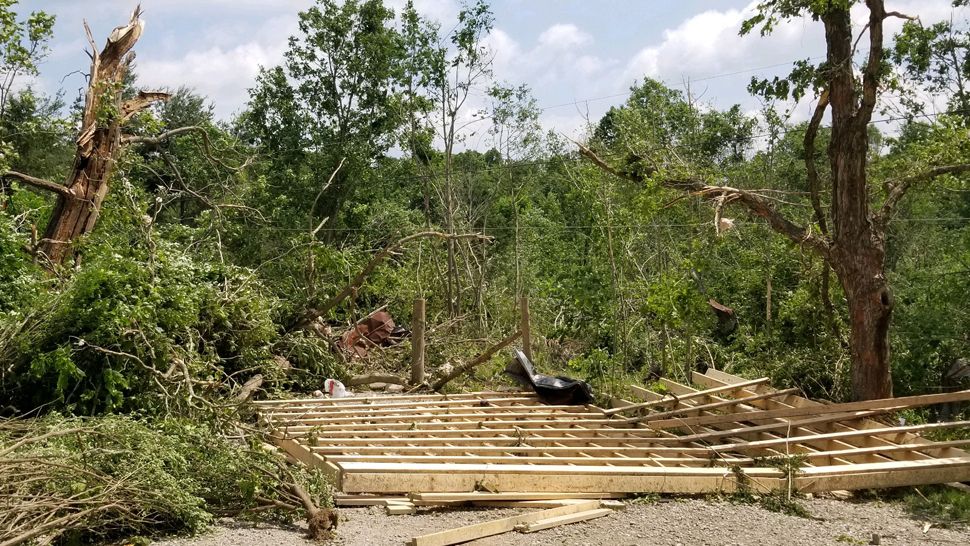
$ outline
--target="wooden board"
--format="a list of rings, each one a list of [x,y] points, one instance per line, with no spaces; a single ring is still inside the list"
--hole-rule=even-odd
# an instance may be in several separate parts
[[[447,546],[512,531],[518,525],[586,511],[597,508],[600,502],[594,500],[535,512],[508,517],[420,536],[414,537],[410,543],[413,546]]]
[[[515,526],[516,531],[524,533],[530,533],[568,524],[584,521],[608,515],[613,511],[608,508],[600,508],[576,513],[553,517],[536,521],[531,523],[523,523]]]

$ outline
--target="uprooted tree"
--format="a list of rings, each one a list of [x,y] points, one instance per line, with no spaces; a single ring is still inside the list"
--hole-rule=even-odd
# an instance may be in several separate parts
[[[136,7],[127,25],[117,27],[111,32],[103,49],[98,51],[90,30],[85,23],[85,28],[90,45],[91,68],[76,146],[75,158],[65,183],[60,184],[15,171],[7,171],[4,176],[32,187],[57,194],[57,201],[42,237],[33,243],[31,250],[42,264],[52,269],[62,264],[73,255],[73,244],[81,237],[93,231],[109,188],[110,178],[124,143],[122,128],[136,114],[154,103],[168,99],[168,93],[141,92],[131,99],[123,100],[124,79],[134,59],[133,47],[142,34],[143,26],[140,7]]]
[[[708,183],[700,176],[667,166],[659,158],[653,163],[637,156],[638,169],[612,165],[587,146],[580,146],[580,153],[605,171],[638,183],[653,182],[663,187],[691,194],[722,204],[737,203],[797,245],[819,255],[838,277],[847,300],[848,312],[852,394],[855,399],[885,398],[892,395],[889,330],[894,300],[885,272],[886,232],[901,200],[911,188],[943,175],[952,175],[970,171],[970,163],[928,165],[925,169],[883,182],[884,192],[870,181],[868,169],[870,146],[868,128],[881,91],[886,85],[888,71],[884,54],[883,22],[889,17],[910,18],[897,12],[887,12],[882,0],[867,0],[869,20],[856,38],[849,12],[855,1],[768,0],[759,4],[759,12],[741,27],[744,34],[759,26],[766,35],[778,21],[808,15],[824,24],[827,50],[826,60],[817,67],[801,61],[789,78],[770,82],[753,82],[752,90],[776,98],[799,98],[810,86],[818,91],[817,104],[804,138],[807,179],[813,214],[811,225],[799,225],[781,212],[772,199],[759,191]],[[827,108],[831,111],[831,131],[828,152],[828,176],[821,176],[816,166],[815,139]],[[853,70],[856,47],[864,33],[868,33],[868,52],[859,77]],[[829,211],[823,209],[823,185],[828,185]]]

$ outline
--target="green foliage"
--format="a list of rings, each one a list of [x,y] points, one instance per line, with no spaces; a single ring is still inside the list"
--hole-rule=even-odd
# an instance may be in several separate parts
[[[900,33],[896,35],[891,55],[893,61],[901,70],[908,82],[923,88],[931,93],[948,97],[948,105],[951,111],[966,120],[970,120],[970,91],[967,87],[967,80],[970,75],[970,31],[967,27],[967,19],[961,21],[952,19],[925,27],[919,20],[905,22]],[[907,95],[906,105],[909,112],[916,114],[924,110],[923,102]],[[953,6],[958,7],[962,2],[954,0]]]
[[[10,9],[17,4],[17,0],[0,0],[0,71],[5,74],[18,73],[25,75],[32,75],[37,73],[37,62],[47,54],[48,42],[53,37],[54,17],[42,11],[32,11],[24,21],[17,21],[17,14]]]
[[[928,486],[915,488],[905,495],[904,500],[907,510],[916,516],[942,526],[970,525],[970,493],[946,486]]]
[[[16,311],[31,304],[43,289],[42,277],[39,270],[24,258],[23,247],[29,242],[16,228],[12,219],[5,215],[0,215],[0,313]]]
[[[109,416],[93,419],[65,418],[55,413],[38,420],[0,422],[0,448],[13,450],[5,455],[10,466],[20,460],[31,461],[33,477],[25,487],[0,476],[0,486],[7,492],[16,487],[23,498],[48,500],[53,515],[65,515],[69,509],[62,500],[68,494],[77,505],[109,506],[70,527],[55,529],[64,543],[86,543],[94,540],[103,541],[140,535],[151,536],[174,533],[199,533],[217,517],[224,514],[289,522],[298,512],[284,508],[255,512],[248,511],[281,497],[279,462],[276,455],[254,446],[241,446],[220,436],[210,426],[186,420],[169,419],[152,422],[124,416]],[[328,484],[318,472],[297,470],[294,476],[323,507],[331,503]]]
[[[149,257],[129,254],[125,256],[111,250],[88,256],[89,264],[72,279],[45,320],[42,339],[21,351],[22,374],[3,387],[13,401],[24,410],[54,401],[62,408],[86,414],[124,409],[150,408],[161,409],[163,393],[156,388],[156,382],[176,365],[183,366],[196,380],[217,380],[223,375],[270,365],[269,345],[276,340],[276,329],[272,321],[272,303],[238,270],[196,260],[171,244]]]

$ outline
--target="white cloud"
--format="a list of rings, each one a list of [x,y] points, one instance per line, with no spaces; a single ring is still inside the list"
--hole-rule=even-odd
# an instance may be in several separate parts
[[[452,21],[456,19],[459,11],[459,3],[455,0],[414,0],[415,9],[422,16],[433,21],[444,22]],[[385,4],[393,9],[397,15],[401,12],[406,4],[406,0],[385,0]]]
[[[583,31],[573,24],[560,24],[553,25],[540,34],[538,41],[540,47],[556,50],[566,50],[577,47],[582,47],[591,44],[593,40],[592,36]]]
[[[494,29],[484,42],[494,54],[494,67],[497,78],[517,82],[527,82],[535,89],[552,85],[568,89],[581,89],[591,91],[587,85],[594,75],[603,71],[616,64],[616,61],[601,58],[591,51],[595,44],[592,36],[572,23],[558,23],[550,26],[540,33],[532,47],[527,49],[501,29]]]
[[[643,48],[630,60],[622,76],[624,81],[629,82],[646,76],[677,81],[683,76],[700,77],[750,69],[822,54],[822,26],[807,19],[790,20],[778,24],[772,34],[762,38],[757,31],[745,36],[738,36],[742,21],[754,14],[758,2],[753,2],[743,9],[709,10],[690,17],[674,28],[663,31],[663,40],[658,44]]]
[[[225,49],[220,47],[191,51],[177,59],[145,59],[136,66],[140,85],[147,87],[163,87],[172,88],[185,85],[214,100],[217,116],[225,118],[239,110],[248,98],[248,88],[253,86],[260,66],[272,66],[278,64],[284,52],[285,42],[268,45],[252,42]]]

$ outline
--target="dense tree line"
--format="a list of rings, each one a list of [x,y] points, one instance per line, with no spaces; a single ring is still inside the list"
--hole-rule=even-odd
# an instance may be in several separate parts
[[[4,355],[0,386],[8,414],[46,404],[81,413],[139,409],[167,411],[197,407],[202,392],[229,392],[258,372],[271,388],[315,388],[322,379],[378,368],[399,372],[407,365],[406,351],[389,350],[366,360],[348,360],[332,348],[332,335],[382,305],[407,324],[415,296],[427,298],[433,338],[428,355],[430,369],[467,359],[484,343],[515,328],[517,297],[530,295],[540,366],[582,377],[607,393],[660,374],[682,378],[704,365],[762,374],[830,399],[889,394],[889,376],[878,367],[891,362],[895,393],[945,388],[970,347],[967,301],[970,195],[967,185],[967,21],[928,26],[909,19],[897,37],[882,36],[883,2],[871,2],[870,41],[855,58],[841,49],[852,34],[844,6],[768,1],[742,31],[768,30],[781,18],[810,15],[829,29],[829,57],[818,66],[798,62],[790,77],[750,84],[766,105],[761,115],[749,116],[736,106],[721,110],[649,77],[635,83],[627,100],[593,123],[581,147],[541,128],[537,103],[527,87],[495,81],[482,39],[494,23],[486,3],[469,4],[446,25],[424,19],[410,4],[396,14],[379,0],[322,1],[304,12],[281,66],[262,68],[244,112],[234,120],[215,120],[210,101],[187,88],[142,91],[130,71],[115,74],[101,92],[122,107],[115,112],[11,87],[9,82],[35,72],[54,30],[54,20],[41,12],[22,16],[13,4],[3,6],[2,67],[8,82],[0,97],[3,187],[0,221],[0,354]],[[60,184],[78,170],[77,129],[117,127],[119,147],[95,219],[52,253],[50,224],[62,216],[51,190],[27,178]],[[379,250],[419,231],[480,236],[415,240],[395,254],[335,305],[327,304]],[[815,95],[818,114],[805,124],[787,121],[785,105]],[[926,116],[917,98],[928,93],[944,98],[950,111]],[[897,131],[874,116],[890,103]],[[473,133],[489,144],[476,152],[462,142]],[[892,316],[859,307],[861,301],[891,309]],[[727,322],[714,307],[730,308]],[[479,379],[498,381],[487,368]]]

